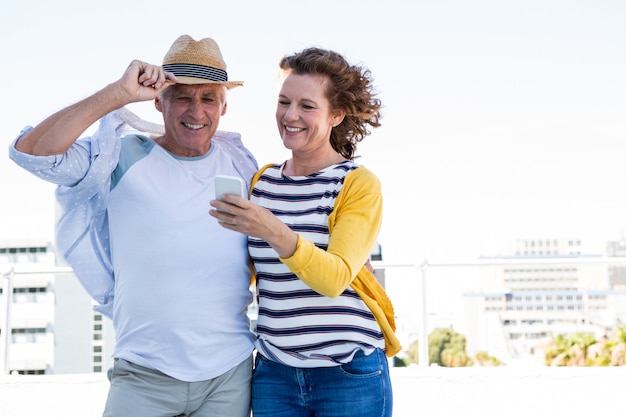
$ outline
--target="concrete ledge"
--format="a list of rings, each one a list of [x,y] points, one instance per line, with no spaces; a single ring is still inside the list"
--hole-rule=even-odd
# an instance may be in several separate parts
[[[394,394],[394,417],[437,416],[492,417],[536,417],[565,415],[574,417],[592,415],[622,415],[626,367],[612,368],[551,368],[547,367],[447,368],[432,367],[428,368],[410,367],[406,368],[392,368],[392,375]],[[22,376],[0,376],[0,417],[101,417],[108,389],[108,382],[104,374],[81,374],[76,375]]]
[[[393,368],[394,406],[394,417],[437,416],[490,417],[521,417],[615,415],[623,415],[623,402],[626,367],[615,368],[531,367],[519,368],[515,367],[425,368]]]

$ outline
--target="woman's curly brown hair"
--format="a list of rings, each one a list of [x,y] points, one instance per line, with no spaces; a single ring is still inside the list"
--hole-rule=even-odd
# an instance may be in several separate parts
[[[381,101],[376,96],[373,85],[373,79],[369,70],[359,65],[352,65],[339,53],[329,50],[313,47],[292,55],[283,57],[278,65],[283,72],[292,72],[296,74],[319,74],[327,76],[330,80],[326,94],[332,110],[344,110],[346,114],[344,120],[338,125],[332,129],[330,140],[333,149],[349,160],[355,159],[356,145],[371,133],[370,128],[380,127],[380,117]]]

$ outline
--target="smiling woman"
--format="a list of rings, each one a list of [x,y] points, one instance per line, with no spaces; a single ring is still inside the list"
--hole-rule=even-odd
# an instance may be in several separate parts
[[[382,194],[379,179],[369,170],[353,161],[357,145],[369,132],[369,128],[379,126],[381,102],[373,93],[370,70],[349,63],[343,56],[333,51],[319,48],[308,48],[300,52],[284,57],[279,65],[284,74],[278,98],[276,120],[284,146],[291,151],[291,158],[284,163],[267,165],[253,177],[250,201],[230,195],[211,203],[217,209],[210,212],[226,228],[248,235],[248,249],[256,271],[258,292],[257,355],[252,386],[252,408],[255,416],[290,416],[294,414],[322,414],[336,416],[391,416],[393,400],[387,357],[396,354],[401,349],[395,331],[393,307],[387,295],[368,267],[368,258],[376,241],[382,218]],[[305,402],[298,400],[302,392],[307,393]]]
[[[345,111],[341,110],[331,111],[330,104],[326,97],[326,91],[329,87],[327,77],[323,75],[300,75],[296,73],[291,73],[284,78],[279,96],[276,114],[276,118],[279,132],[283,141],[283,145],[292,152],[292,158],[285,168],[285,175],[307,175],[332,164],[340,162],[345,158],[331,147],[329,141],[333,129],[342,122],[345,116]]]

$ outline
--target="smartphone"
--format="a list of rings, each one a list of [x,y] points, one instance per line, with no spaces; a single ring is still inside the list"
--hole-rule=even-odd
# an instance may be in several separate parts
[[[221,200],[224,193],[225,194],[234,194],[244,198],[244,184],[242,179],[234,176],[220,175],[215,176],[215,193],[216,199]]]

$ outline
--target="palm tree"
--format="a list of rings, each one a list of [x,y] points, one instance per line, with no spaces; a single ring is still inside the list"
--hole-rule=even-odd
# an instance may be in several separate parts
[[[546,352],[546,364],[552,366],[586,366],[587,351],[590,346],[596,343],[595,336],[591,333],[575,333],[570,335],[565,335],[559,334],[551,347]]]
[[[576,333],[569,335],[559,334],[546,351],[545,356],[545,361],[546,365],[555,366],[622,366],[626,365],[626,326],[622,325],[615,328],[611,337],[606,337],[597,341],[592,333]]]

